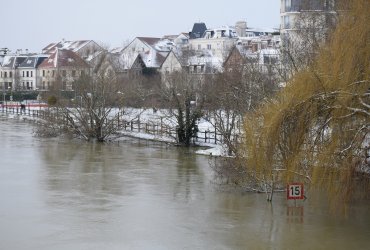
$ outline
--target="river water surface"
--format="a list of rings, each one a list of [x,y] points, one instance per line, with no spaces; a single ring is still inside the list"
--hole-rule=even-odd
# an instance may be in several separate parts
[[[32,136],[32,124],[18,119],[11,119],[0,115],[0,192],[1,196],[0,213],[0,249],[171,249],[370,249],[370,203],[362,202],[351,208],[347,219],[329,213],[326,202],[314,202],[309,199],[295,206],[287,201],[284,194],[276,195],[272,204],[267,203],[264,195],[220,191],[213,182],[213,175],[208,163],[208,157],[198,156],[186,150],[132,139],[124,139],[120,143],[100,144],[88,143],[63,139],[52,139],[36,138]]]

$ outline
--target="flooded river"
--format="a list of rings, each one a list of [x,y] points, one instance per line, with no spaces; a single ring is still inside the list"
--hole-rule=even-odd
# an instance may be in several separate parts
[[[104,144],[96,144],[64,139],[41,139],[32,136],[32,125],[27,122],[0,116],[0,192],[1,196],[0,217],[0,249],[186,249],[370,249],[370,205],[367,201],[357,204],[351,209],[347,219],[329,213],[326,202],[314,202],[309,199],[296,207],[286,201],[285,194],[276,195],[272,204],[267,203],[264,195],[221,191],[212,183],[213,174],[208,165],[208,157],[194,155],[186,150],[159,144],[131,139],[126,139],[118,143]]]

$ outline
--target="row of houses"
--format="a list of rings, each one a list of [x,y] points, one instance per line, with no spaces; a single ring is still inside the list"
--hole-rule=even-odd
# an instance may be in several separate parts
[[[63,90],[73,90],[73,82],[83,74],[95,74],[99,72],[112,72],[116,76],[124,78],[132,78],[142,74],[167,74],[177,70],[183,69],[192,74],[214,74],[222,71],[232,53],[238,53],[242,56],[252,58],[260,65],[278,63],[280,41],[278,32],[274,30],[248,29],[246,22],[240,21],[233,27],[227,26],[215,29],[208,29],[204,23],[195,23],[192,30],[188,33],[181,33],[177,35],[168,35],[160,38],[154,37],[137,37],[124,47],[107,50],[94,41],[90,40],[70,41],[65,40],[47,45],[40,54],[18,52],[14,54],[6,54],[4,49],[0,57],[0,87],[3,91],[32,90],[48,90],[58,81]]]
[[[72,89],[74,80],[82,74],[94,74],[102,71],[111,72],[120,77],[130,78],[142,74],[159,74],[163,75],[183,68],[192,74],[212,74],[222,71],[229,62],[238,57],[240,62],[247,59],[261,66],[261,69],[280,63],[280,55],[281,37],[284,44],[288,44],[287,40],[291,39],[301,30],[305,30],[305,25],[309,25],[322,31],[326,24],[331,22],[336,8],[336,0],[281,0],[281,7],[280,12],[281,20],[280,29],[256,29],[248,27],[246,21],[239,21],[233,26],[227,26],[209,30],[204,23],[195,23],[190,32],[164,36],[160,38],[152,37],[136,37],[127,46],[107,50],[91,40],[69,41],[62,41],[47,45],[40,54],[24,53],[18,51],[14,54],[8,54],[6,49],[0,49],[0,87],[3,91],[12,90],[47,90],[57,81],[61,81],[63,89]]]

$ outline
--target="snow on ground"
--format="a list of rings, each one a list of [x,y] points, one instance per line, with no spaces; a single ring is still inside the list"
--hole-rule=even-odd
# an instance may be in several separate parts
[[[201,149],[196,151],[196,154],[211,156],[226,156],[226,154],[225,150],[223,146],[219,144],[207,144],[208,148],[206,149]],[[202,144],[201,146],[203,146]]]
[[[126,113],[122,118],[128,121],[133,120],[139,120],[143,123],[156,124],[161,124],[174,127],[175,125],[175,119],[169,115],[169,111],[165,110],[141,109],[128,108],[125,112]],[[120,135],[132,137],[141,139],[150,140],[169,143],[176,143],[175,138],[162,135],[158,135],[148,134],[143,132],[139,132],[125,131],[119,131]],[[198,142],[195,144],[204,148],[196,151],[197,154],[206,155],[218,156],[222,156],[226,155],[223,146],[220,144]],[[208,121],[202,118],[198,123],[198,127],[200,131],[214,131],[213,125]],[[36,120],[39,118],[29,116],[24,114],[20,115],[12,114],[8,114],[8,117],[13,119]],[[31,110],[41,110],[45,108],[35,107],[30,107]],[[113,110],[112,115],[113,116],[119,110]]]

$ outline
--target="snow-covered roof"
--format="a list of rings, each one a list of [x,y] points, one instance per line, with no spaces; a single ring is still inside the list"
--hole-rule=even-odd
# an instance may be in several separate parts
[[[155,50],[163,52],[168,52],[175,46],[174,42],[168,39],[162,39],[160,40],[153,45]]]
[[[50,54],[56,51],[56,49],[64,49],[71,50],[75,52],[76,52],[86,45],[92,41],[93,40],[86,40],[68,41],[64,41],[63,39],[63,41],[56,43],[52,43],[47,46],[42,50],[44,52],[42,53]]]
[[[89,63],[103,53],[105,52],[102,50],[97,50],[99,51],[95,51],[94,53],[88,55],[85,59],[88,63]]]
[[[64,49],[57,49],[54,53],[50,55],[50,57],[42,62],[39,66],[39,68],[49,68],[66,67],[87,68],[89,68],[89,66],[79,55],[74,52],[70,50]]]
[[[159,42],[161,39],[162,38],[150,37],[136,37],[136,39],[140,40],[140,41],[149,46],[154,48],[155,44]]]
[[[124,48],[125,47],[114,47],[116,48],[112,48],[109,52],[113,54],[119,54],[123,52]]]
[[[14,69],[18,67],[27,57],[28,56],[13,56],[8,55],[3,58],[2,68],[7,68]]]
[[[279,31],[279,30],[272,28],[259,28],[257,27],[255,28],[250,27],[246,29],[246,32],[253,32],[265,34],[271,34]]]
[[[19,68],[37,68],[47,57],[48,59],[48,55],[41,55],[39,56],[30,56],[25,59],[19,66]]]
[[[144,63],[147,68],[159,68],[162,64],[164,62],[165,58],[162,54],[157,51],[153,49],[152,49],[149,51],[140,53],[140,55]]]

